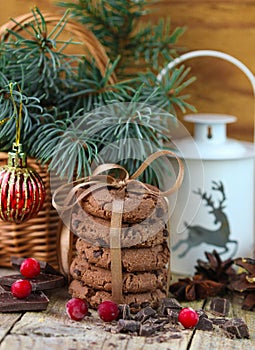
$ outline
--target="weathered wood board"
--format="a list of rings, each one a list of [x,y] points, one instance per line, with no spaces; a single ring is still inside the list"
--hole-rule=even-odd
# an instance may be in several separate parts
[[[106,331],[107,325],[99,319],[96,312],[92,310],[92,316],[86,318],[81,322],[70,321],[65,312],[65,304],[69,297],[66,288],[64,288],[49,295],[50,301],[48,308],[45,312],[28,312],[18,318],[13,314],[0,314],[0,324],[3,325],[8,315],[9,319],[9,333],[5,332],[5,338],[3,337],[0,349],[10,349],[14,348],[27,349],[59,349],[60,345],[67,349],[90,349],[97,350],[101,349],[106,350],[116,349],[120,350],[129,349],[146,349],[150,350],[155,349],[155,339],[150,338],[111,333]],[[193,330],[188,330],[181,333],[181,337],[176,339],[172,339],[172,334],[164,333],[164,338],[161,343],[156,342],[158,350],[166,349],[171,339],[171,349],[176,349],[185,350],[192,336]],[[0,331],[2,331],[2,326],[0,326]]]
[[[65,304],[70,297],[67,292],[67,288],[66,287],[47,293],[50,300],[47,310],[42,312],[6,313],[0,313],[0,350],[20,349],[25,350],[39,350],[43,349],[52,350],[64,349],[73,350],[155,350],[198,350],[208,350],[212,349],[217,350],[226,349],[251,350],[255,348],[255,316],[254,312],[247,312],[241,309],[240,299],[236,298],[232,302],[229,317],[241,317],[247,322],[250,332],[250,339],[230,339],[225,334],[218,330],[210,332],[196,330],[184,330],[174,335],[172,332],[163,332],[159,335],[152,337],[141,337],[133,335],[120,334],[116,334],[109,332],[109,325],[101,321],[96,311],[92,310],[92,314],[80,322],[76,322],[69,319],[65,311]],[[209,300],[190,303],[182,303],[183,306],[190,306],[197,310],[203,308],[208,312],[209,308]],[[12,270],[0,269],[0,276],[12,272]]]

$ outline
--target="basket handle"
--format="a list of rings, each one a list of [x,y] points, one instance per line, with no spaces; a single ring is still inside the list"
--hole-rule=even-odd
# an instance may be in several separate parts
[[[83,44],[86,49],[94,59],[96,63],[98,68],[103,76],[105,76],[106,68],[109,62],[109,57],[108,57],[102,44],[98,40],[94,34],[83,26],[69,19],[65,24],[65,30],[66,30],[75,35],[76,35]],[[22,26],[25,26],[34,21],[34,16],[31,12],[26,14],[22,15],[15,18],[14,21],[10,21],[6,23],[0,27],[0,35],[2,38],[2,40],[6,40],[9,35],[8,30],[19,32],[23,30]],[[54,14],[47,12],[42,12],[44,19],[47,24],[58,23],[64,16]],[[116,83],[117,81],[115,74],[112,74],[109,79],[110,84]],[[41,24],[41,18],[37,15],[37,21]]]
[[[231,63],[240,69],[246,76],[249,80],[252,86],[253,92],[254,97],[255,95],[255,77],[248,67],[239,60],[232,56],[223,52],[214,50],[196,50],[184,54],[176,58],[172,61],[164,68],[161,71],[158,75],[157,78],[158,81],[161,81],[163,77],[166,73],[177,65],[189,59],[195,58],[198,57],[214,57],[222,59],[227,61]],[[254,124],[254,134],[253,138],[255,143],[255,98],[254,100],[254,116],[253,120]]]

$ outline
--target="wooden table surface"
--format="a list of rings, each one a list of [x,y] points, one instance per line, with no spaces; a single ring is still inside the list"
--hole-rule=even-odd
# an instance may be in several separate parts
[[[176,350],[174,349],[183,350],[187,349],[192,350],[218,350],[237,349],[250,350],[255,349],[255,312],[247,312],[241,309],[241,300],[237,297],[231,301],[231,308],[229,317],[240,317],[244,319],[248,325],[250,333],[250,339],[230,339],[217,327],[212,331],[190,330],[183,330],[175,336],[174,332],[163,332],[153,337],[145,337],[122,334],[112,334],[109,330],[109,325],[101,321],[94,310],[91,315],[80,322],[71,321],[67,316],[65,312],[65,304],[70,297],[67,292],[67,287],[63,288],[46,293],[49,298],[50,302],[46,311],[40,312],[4,313],[0,313],[0,350],[21,350],[25,349],[34,350],[62,349],[67,350],[135,350]],[[202,308],[208,311],[208,306],[209,300],[192,303],[182,303],[183,307],[189,305],[196,309]],[[7,269],[0,269],[0,275],[6,275]]]

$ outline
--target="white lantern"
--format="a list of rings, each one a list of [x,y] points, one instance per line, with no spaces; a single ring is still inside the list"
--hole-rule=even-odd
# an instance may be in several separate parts
[[[183,117],[186,121],[194,123],[194,137],[177,138],[172,140],[178,155],[183,159],[185,166],[185,172],[183,185],[179,191],[177,200],[170,197],[169,202],[175,205],[171,218],[171,241],[172,257],[171,265],[172,271],[183,274],[193,274],[198,259],[205,260],[205,251],[212,252],[215,248],[223,260],[238,256],[247,257],[252,256],[254,237],[254,144],[231,139],[227,137],[226,124],[234,122],[237,118],[227,115],[212,114],[193,114]],[[168,69],[189,58],[201,56],[212,56],[225,59],[239,67],[249,78],[255,92],[255,80],[253,74],[242,63],[231,56],[217,51],[205,50],[200,50],[183,55],[172,62],[157,78],[161,79]]]

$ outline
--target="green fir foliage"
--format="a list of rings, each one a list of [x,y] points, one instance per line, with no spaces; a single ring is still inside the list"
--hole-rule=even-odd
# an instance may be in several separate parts
[[[171,29],[170,22],[161,20],[155,25],[140,20],[148,13],[150,1],[112,0],[81,0],[73,2],[62,2],[59,6],[69,8],[53,29],[49,30],[42,12],[37,8],[32,10],[34,21],[29,25],[16,24],[23,31],[8,30],[1,40],[0,49],[0,149],[9,151],[15,139],[15,114],[9,88],[13,83],[13,98],[18,107],[22,102],[22,118],[21,141],[25,150],[28,154],[49,165],[49,169],[71,181],[75,176],[80,177],[91,174],[92,168],[101,162],[111,161],[124,165],[131,174],[150,153],[164,147],[165,142],[169,140],[168,120],[175,118],[177,109],[183,112],[194,109],[188,102],[188,96],[183,91],[195,78],[188,78],[189,69],[182,66],[173,70],[159,81],[158,74],[173,58],[178,56],[177,42],[179,37],[183,32],[183,28]],[[109,59],[104,77],[92,57],[85,57],[81,44],[70,38],[63,40],[61,36],[70,17],[90,29],[104,46]],[[80,54],[68,54],[65,49],[72,45],[81,46]],[[153,170],[149,168],[143,180],[153,183]],[[117,77],[116,82],[110,79],[113,75]]]

